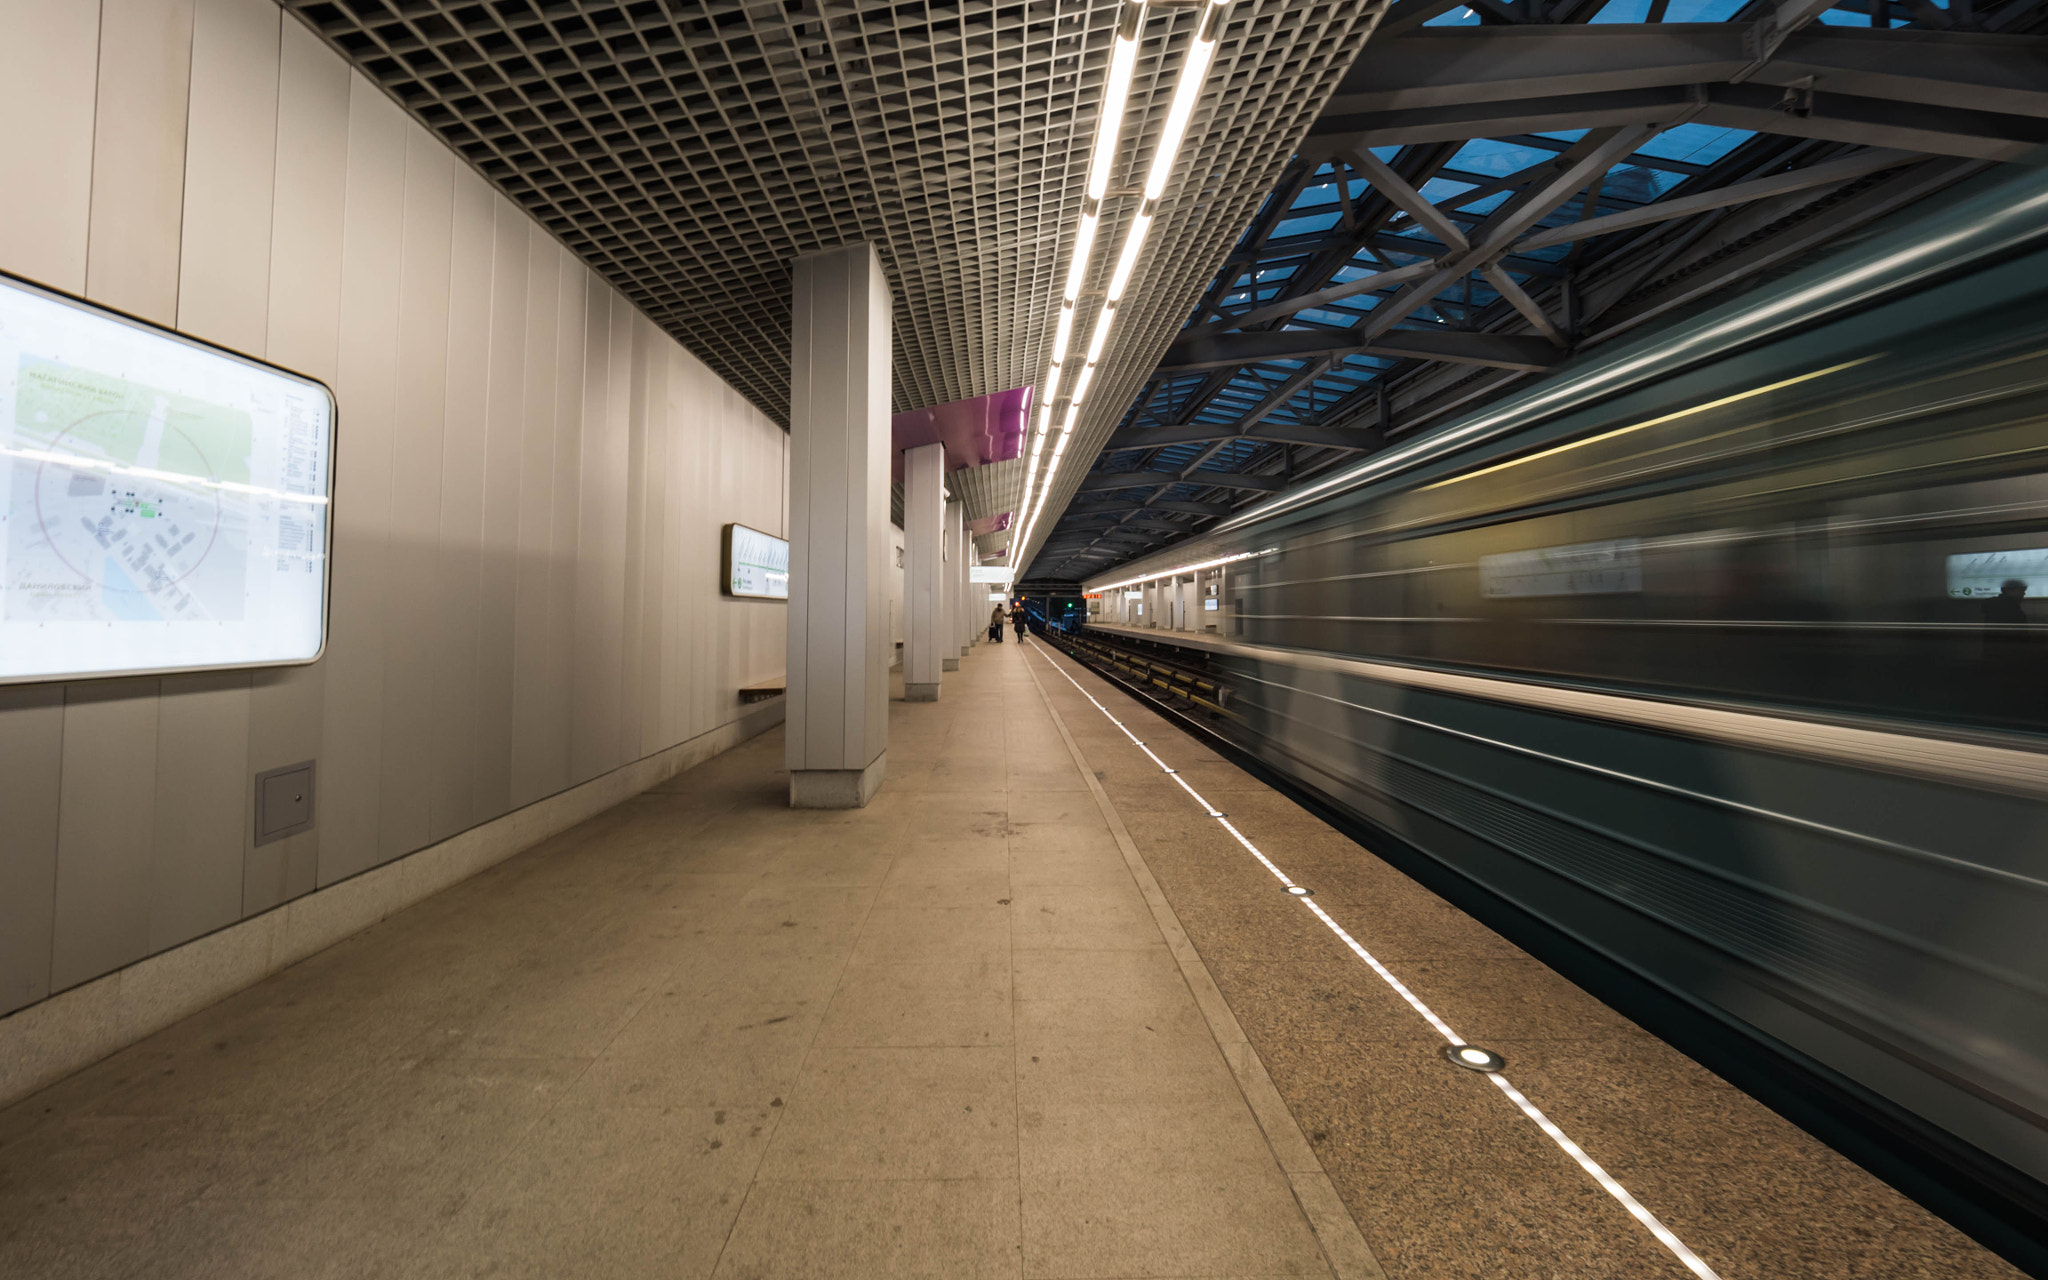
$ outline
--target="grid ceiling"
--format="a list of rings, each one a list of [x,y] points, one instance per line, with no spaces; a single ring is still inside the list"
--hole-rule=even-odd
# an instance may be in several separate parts
[[[2048,3],[2022,0],[1978,7],[1843,0],[1478,0],[1398,0],[1167,349],[1074,489],[1078,496],[1035,547],[1034,577],[1079,580],[1195,535],[1218,519],[1518,385],[1568,356],[1817,247],[1999,159],[2017,158],[2048,135]]]
[[[1118,0],[1027,0],[1023,3],[846,0],[283,0],[293,11],[670,332],[778,422],[788,423],[790,259],[805,252],[864,239],[876,244],[895,289],[895,408],[900,412],[1035,383],[1044,369],[1119,9]],[[1098,383],[1096,435],[1110,428],[1360,48],[1380,3],[1239,0],[1224,23],[1217,57],[1149,252],[1122,307],[1116,349]],[[1198,11],[1168,3],[1146,21],[1115,183],[1137,181],[1150,157]],[[1137,201],[1111,200],[1097,245],[1116,243]],[[988,499],[998,512],[1021,496],[1008,491]],[[1008,469],[1006,490],[1021,488],[1021,468]]]

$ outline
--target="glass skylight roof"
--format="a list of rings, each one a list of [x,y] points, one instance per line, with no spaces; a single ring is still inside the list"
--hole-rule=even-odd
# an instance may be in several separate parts
[[[1608,228],[1612,234],[1508,248],[1482,272],[1476,259],[1432,276],[1403,269],[1458,260],[1454,239],[1482,245],[1502,214],[1553,180],[1560,166],[1616,139],[1622,126],[1514,132],[1516,110],[1485,113],[1526,93],[1566,102],[1577,89],[1528,89],[1512,78],[1459,102],[1484,136],[1458,137],[1454,113],[1436,121],[1413,99],[1373,108],[1374,83],[1362,80],[1333,114],[1318,164],[1292,163],[1182,331],[1167,361],[1128,410],[1094,471],[1133,474],[1132,502],[1182,501],[1177,514],[1158,510],[1146,516],[1199,521],[1272,489],[1277,482],[1357,456],[1359,427],[1404,431],[1420,420],[1401,407],[1420,395],[1459,405],[1497,382],[1502,371],[1523,377],[1567,347],[1580,289],[1606,291],[1589,306],[1609,306],[1661,270],[1711,286],[1717,275],[1665,252],[1693,251],[1637,229],[1695,227],[1685,218]],[[1520,239],[1857,153],[1857,144],[1828,133],[1776,128],[1769,134],[1689,120],[1653,132],[1566,198],[1549,192],[1541,217],[1515,224]],[[1521,27],[1534,47],[1538,30],[1563,30],[1571,24],[1749,24],[1769,0],[1587,0],[1532,7],[1509,0],[1478,0],[1428,17],[1430,28]],[[1372,189],[1361,153],[1397,171],[1434,209],[1409,210]],[[1880,12],[1886,24],[1950,29],[1948,1],[1937,0],[1914,22],[1900,3]],[[1534,345],[1545,353],[1518,364],[1485,343],[1443,344],[1438,334]],[[1829,26],[1874,26],[1869,7],[1825,11],[1817,20]],[[1332,298],[1320,295],[1397,270],[1402,276],[1378,289]],[[1448,34],[1416,48],[1475,52],[1485,42]],[[1359,143],[1406,133],[1430,140],[1341,150],[1347,132]],[[1779,79],[1735,85],[1751,96],[1778,92]],[[1465,63],[1432,72],[1454,84]],[[1343,348],[1350,330],[1373,354]],[[1562,106],[1527,122],[1572,118]],[[1542,79],[1541,58],[1519,73]],[[1494,86],[1474,64],[1475,85]],[[1394,41],[1412,29],[1395,20]],[[1218,364],[1239,352],[1245,364]]]

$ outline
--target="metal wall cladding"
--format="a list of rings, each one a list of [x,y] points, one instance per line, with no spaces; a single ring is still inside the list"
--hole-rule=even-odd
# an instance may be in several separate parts
[[[739,687],[782,672],[783,607],[719,599],[717,546],[723,522],[785,530],[786,434],[291,16],[266,2],[129,0],[117,5],[39,4],[12,13],[0,53],[0,108],[43,124],[0,138],[0,165],[39,177],[37,199],[0,209],[0,268],[323,379],[339,397],[332,627],[327,657],[310,668],[10,689],[0,694],[0,1006],[6,1012],[498,816],[737,717]],[[321,767],[318,827],[260,847],[253,843],[254,775],[309,758]]]

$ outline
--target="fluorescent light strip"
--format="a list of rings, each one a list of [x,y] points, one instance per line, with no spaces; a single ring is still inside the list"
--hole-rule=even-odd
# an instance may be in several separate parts
[[[1532,1121],[1700,1280],[1721,1280],[1712,1269],[1498,1071],[1487,1077],[1521,1112]],[[1177,784],[1284,886],[1292,889],[1296,884],[1221,813],[1059,664],[1045,653],[1043,659],[1125,734],[1127,738]],[[1310,897],[1299,895],[1298,900],[1451,1045],[1466,1043],[1445,1021]]]
[[[1172,577],[1247,559],[1265,553],[1259,552],[1241,552],[1232,555],[1195,563],[1093,588],[1097,591],[1111,591],[1160,578]]]
[[[1168,116],[1143,189],[1144,204],[1128,229],[1089,348],[1086,365],[1077,379],[1060,442],[1042,485],[1037,483],[1036,455],[1027,468],[1022,508],[1031,512],[1012,543],[1020,558],[1035,528],[1036,516],[1052,486],[1074,416],[1106,344],[1117,301],[1128,286],[1154,218],[1154,205],[1169,182],[1216,49],[1221,16],[1232,0],[1209,0],[1203,9],[1196,36],[1180,68]],[[1128,6],[1118,28],[1103,110],[1090,160],[1083,219],[1067,281],[1052,363],[1056,370],[1067,354],[1075,306],[1086,278],[1088,256],[1093,247],[1101,199],[1105,196],[1134,67],[1137,39],[1145,18],[1143,0]],[[1030,500],[1035,489],[1040,496],[1036,508]]]
[[[1077,235],[1063,296],[1066,307],[1071,308],[1078,299],[1081,287],[1085,279],[1099,221],[1099,214],[1091,211],[1083,214]]]
[[[1086,360],[1091,366],[1098,361],[1105,345],[1114,316],[1114,305],[1105,304],[1099,313],[1086,353]]]
[[[1108,300],[1113,304],[1120,299],[1128,283],[1153,220],[1152,214],[1142,211],[1129,230],[1107,293]]]
[[[1076,382],[1070,398],[1070,418],[1075,409],[1084,403],[1086,393],[1095,372],[1095,365],[1092,361],[1085,365]]]
[[[1109,174],[1114,162],[1119,135],[1133,76],[1137,44],[1137,27],[1142,26],[1144,5],[1135,5],[1137,12],[1136,22],[1128,33],[1121,29],[1115,42],[1104,102],[1090,161],[1086,191],[1088,200],[1100,201],[1106,193]]]
[[[41,449],[0,446],[0,455],[49,464],[61,465],[71,469],[103,472],[116,476],[153,480],[183,487],[236,493],[300,504],[319,506],[328,505],[329,499],[324,495],[301,494],[255,485],[123,464]]]
[[[1144,197],[1148,202],[1160,198],[1169,179],[1215,52],[1221,15],[1230,0],[1211,0],[1203,12],[1195,38],[1182,65],[1167,119],[1144,190]]]

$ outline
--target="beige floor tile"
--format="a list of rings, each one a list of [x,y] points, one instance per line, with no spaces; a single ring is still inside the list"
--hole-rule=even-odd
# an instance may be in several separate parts
[[[994,903],[982,907],[878,907],[870,912],[850,959],[852,964],[885,964],[951,962],[1007,962],[1010,949],[1010,908]]]
[[[419,1273],[418,1258],[423,1243],[440,1227],[440,1221],[420,1213],[395,1210],[390,1203],[349,1199],[310,1201],[208,1197],[181,1206],[104,1270],[89,1273],[128,1280],[218,1280],[222,1277],[303,1277],[307,1280],[408,1280]]]
[[[1164,943],[1152,913],[1128,875],[1124,881],[1087,885],[1038,885],[1017,887],[1012,898],[1013,944],[1018,950],[1045,948],[1096,950],[1123,949],[1148,949]]]
[[[1085,814],[1068,819],[1038,821],[1012,818],[1007,849],[1012,857],[1090,855],[1121,866],[1124,860],[1120,847],[1099,815]]]
[[[1105,951],[1038,949],[1017,952],[1013,972],[1016,998],[1021,1001],[1181,1001],[1189,998],[1188,988],[1170,951],[1162,944],[1153,948]]]
[[[1015,1179],[919,1181],[762,1180],[754,1185],[718,1269],[720,1280],[1010,1280],[1020,1275],[1018,1189]]]
[[[1177,1001],[1019,1001],[1016,1007],[1016,1042],[1019,1098],[1024,1107],[1090,1100],[1112,1103],[1201,1099],[1219,1107],[1242,1107],[1242,1095],[1191,997],[1182,994]]]
[[[1287,1276],[1328,1276],[1322,1252],[1277,1168],[1258,1176],[1237,1170],[1133,1174],[1026,1176],[1021,1180],[1025,1277],[1155,1277],[1259,1272]]]
[[[1010,883],[1021,889],[1027,885],[1081,885],[1127,889],[1135,884],[1122,854],[1111,845],[1109,849],[1080,847],[1061,850],[1012,850],[1010,857]]]
[[[756,1023],[731,1024],[706,1021],[699,1036],[665,1042],[649,1041],[614,1046],[595,1059],[565,1094],[563,1105],[594,1108],[759,1107],[786,1097],[796,1082],[805,1053],[816,1034],[820,1014],[775,1015]]]
[[[878,1179],[995,1178],[1016,1173],[1016,1097],[1011,1048],[851,1048],[818,1046],[807,1059],[762,1170],[764,1178],[855,1178]]]
[[[973,878],[1002,872],[1007,867],[1008,853],[1006,827],[987,834],[928,839],[907,836],[898,842],[889,870],[883,881],[885,887],[910,882],[942,882],[950,879]]]
[[[1140,1177],[1173,1173],[1206,1173],[1221,1178],[1259,1179],[1274,1163],[1263,1133],[1248,1110],[1216,1107],[1205,1097],[1184,1100],[1104,1102],[1085,1099],[1038,1100],[1019,1108],[1019,1168],[1023,1177],[1088,1176]]]
[[[946,854],[900,858],[888,881],[879,889],[874,906],[887,909],[921,909],[1007,905],[1011,884],[1008,860],[980,858],[965,863]]]
[[[922,964],[882,964],[850,967],[831,1001],[817,1043],[837,1047],[974,1047],[1010,1044],[1012,1035],[1011,976],[1007,967],[991,962]]]
[[[419,1270],[425,1276],[559,1277],[699,1277],[711,1275],[776,1122],[772,1110],[752,1109],[681,1109],[660,1112],[563,1110],[544,1121],[487,1185],[440,1232]]]

